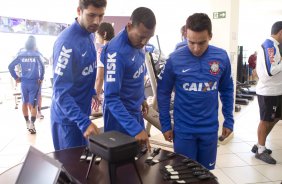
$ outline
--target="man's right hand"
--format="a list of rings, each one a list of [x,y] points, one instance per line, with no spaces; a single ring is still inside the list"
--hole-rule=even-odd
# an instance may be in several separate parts
[[[135,139],[141,144],[146,144],[147,148],[149,151],[150,153],[151,149],[151,148],[148,135],[145,131],[146,130],[142,130],[140,133],[135,136]]]
[[[91,123],[88,127],[84,133],[84,137],[87,139],[90,137],[88,136],[95,134],[93,135],[98,135],[100,133],[98,128],[95,124],[91,122]]]
[[[173,131],[171,130],[166,131],[168,132],[163,133],[163,135],[166,141],[172,142],[173,140]]]

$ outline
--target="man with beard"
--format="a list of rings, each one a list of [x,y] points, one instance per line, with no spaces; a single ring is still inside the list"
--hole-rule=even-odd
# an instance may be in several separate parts
[[[93,124],[89,118],[91,110],[91,99],[96,93],[93,87],[95,82],[96,72],[95,64],[96,60],[96,50],[94,44],[94,32],[96,32],[103,18],[107,4],[107,0],[79,0],[77,11],[78,16],[72,25],[64,30],[59,36],[54,44],[53,53],[53,59],[54,63],[53,68],[54,72],[53,81],[53,92],[51,110],[51,123],[53,143],[55,150],[59,150],[79,146],[87,145],[87,138],[92,134],[98,134],[99,132],[97,127]]]

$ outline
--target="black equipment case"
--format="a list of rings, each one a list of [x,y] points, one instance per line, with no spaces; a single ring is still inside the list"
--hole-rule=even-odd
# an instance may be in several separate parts
[[[134,138],[124,134],[117,131],[110,131],[98,135],[94,135],[90,136],[89,141],[89,148],[92,153],[100,157],[109,162],[114,163],[120,162],[132,159],[137,155],[138,151],[138,144],[136,140]]]

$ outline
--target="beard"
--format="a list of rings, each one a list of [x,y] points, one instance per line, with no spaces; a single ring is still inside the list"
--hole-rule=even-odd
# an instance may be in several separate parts
[[[97,24],[94,24],[87,26],[86,29],[88,32],[95,33],[98,29],[99,25]]]

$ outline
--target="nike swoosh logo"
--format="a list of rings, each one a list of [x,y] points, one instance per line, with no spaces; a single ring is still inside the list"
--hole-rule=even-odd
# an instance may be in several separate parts
[[[209,163],[209,166],[212,166],[216,163]]]
[[[132,59],[133,62],[135,59],[135,55]]]
[[[189,71],[191,69],[189,68],[190,69],[186,69],[184,70],[183,68],[182,72],[184,73]]]
[[[82,55],[83,58],[86,54],[88,52],[86,51],[85,51]]]

